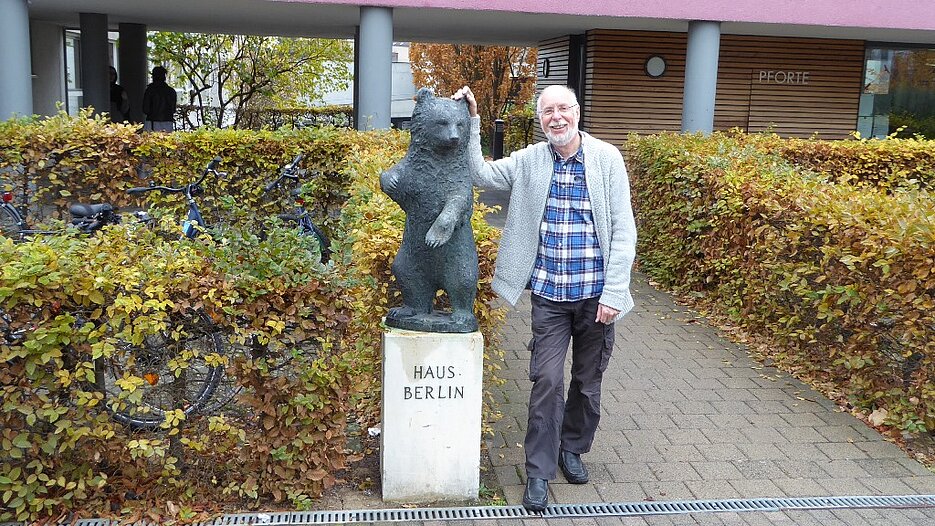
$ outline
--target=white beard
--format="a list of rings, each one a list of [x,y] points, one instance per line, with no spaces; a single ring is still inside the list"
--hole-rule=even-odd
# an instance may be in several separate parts
[[[557,134],[550,129],[546,133],[546,137],[551,144],[558,147],[562,147],[570,143],[578,134],[578,127],[569,125],[563,133]]]

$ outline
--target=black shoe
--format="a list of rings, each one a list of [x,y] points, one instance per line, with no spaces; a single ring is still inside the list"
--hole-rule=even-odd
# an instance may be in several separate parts
[[[587,469],[581,460],[580,454],[570,452],[564,450],[560,450],[558,464],[567,481],[572,484],[584,484],[589,481],[589,477]]]
[[[528,478],[525,491],[522,502],[523,506],[528,510],[534,512],[540,512],[544,511],[548,504],[548,480],[539,478]]]

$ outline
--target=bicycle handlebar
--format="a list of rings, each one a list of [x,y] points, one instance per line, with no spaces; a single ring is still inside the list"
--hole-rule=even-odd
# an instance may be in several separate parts
[[[299,173],[300,171],[298,167],[304,157],[304,153],[299,153],[292,161],[291,163],[284,165],[278,178],[264,187],[264,193],[268,193],[277,187],[283,179],[288,179],[294,182],[298,182],[300,178]],[[306,173],[303,169],[302,174]],[[317,176],[317,172],[314,172]]]
[[[224,177],[227,173],[218,171],[217,168],[223,160],[221,156],[217,156],[209,162],[198,180],[181,187],[170,187],[158,185],[143,187],[136,187],[128,189],[127,193],[131,195],[136,195],[151,191],[158,190],[167,193],[179,193],[188,192],[192,187],[196,187],[202,183],[210,172],[220,177]]]

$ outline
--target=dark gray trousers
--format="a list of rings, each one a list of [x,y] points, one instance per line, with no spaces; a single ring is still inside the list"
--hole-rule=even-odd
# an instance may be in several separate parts
[[[532,308],[532,339],[529,346],[530,353],[529,378],[533,383],[530,395],[527,433],[525,443],[527,477],[551,480],[556,476],[559,448],[576,453],[586,453],[590,450],[600,418],[601,380],[611,355],[614,338],[614,325],[595,322],[598,297],[574,302],[555,302],[533,294],[531,298]],[[572,367],[567,399],[563,396],[564,384],[564,364],[570,340],[572,347]]]

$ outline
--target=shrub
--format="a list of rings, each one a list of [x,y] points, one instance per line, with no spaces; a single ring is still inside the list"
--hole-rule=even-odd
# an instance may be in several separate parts
[[[638,252],[641,268],[667,287],[696,296],[703,305],[729,316],[733,321],[776,343],[770,355],[783,366],[833,384],[851,403],[865,410],[886,409],[888,424],[909,432],[935,430],[935,400],[933,386],[935,315],[935,276],[931,250],[935,237],[931,219],[935,214],[932,196],[919,188],[841,184],[837,179],[801,172],[777,154],[760,147],[757,140],[714,133],[711,137],[666,135],[631,139],[628,143],[633,181],[633,196],[640,233]],[[876,145],[867,145],[871,156]]]
[[[336,481],[337,474],[353,457],[345,448],[347,422],[353,412],[361,423],[379,420],[381,317],[398,298],[388,269],[400,239],[403,217],[397,206],[376,190],[379,173],[404,155],[408,135],[396,132],[364,133],[330,128],[255,132],[234,130],[139,134],[136,128],[85,116],[74,119],[62,115],[49,119],[0,122],[0,184],[17,190],[18,204],[29,211],[31,220],[61,217],[66,205],[77,200],[108,200],[119,206],[143,205],[163,220],[150,229],[130,224],[112,226],[93,236],[45,235],[20,244],[0,238],[0,313],[0,333],[19,335],[0,346],[0,394],[3,406],[0,428],[0,521],[54,518],[65,508],[86,516],[189,520],[231,502],[243,507],[285,502],[302,505]],[[133,431],[113,421],[108,411],[130,411],[148,388],[149,379],[132,373],[111,380],[106,398],[95,382],[100,363],[133,363],[128,342],[137,344],[155,336],[170,342],[188,342],[192,319],[210,320],[231,347],[225,357],[209,350],[195,357],[224,366],[227,374],[219,390],[234,402],[205,416],[170,411],[158,430],[150,432]],[[280,203],[267,203],[260,191],[298,151],[306,154],[303,166],[323,174],[302,188],[335,244],[332,265],[319,264],[317,247],[273,218]],[[149,183],[179,185],[190,181],[214,155],[222,155],[228,178],[208,182],[199,203],[216,236],[179,241],[177,229],[185,203],[147,192],[145,201],[132,202],[124,190]],[[498,355],[496,328],[503,314],[492,307],[490,285],[497,231],[481,220],[487,209],[478,206],[473,219],[481,262],[477,314],[486,338],[488,357]],[[169,367],[179,379],[195,359],[180,354]]]

